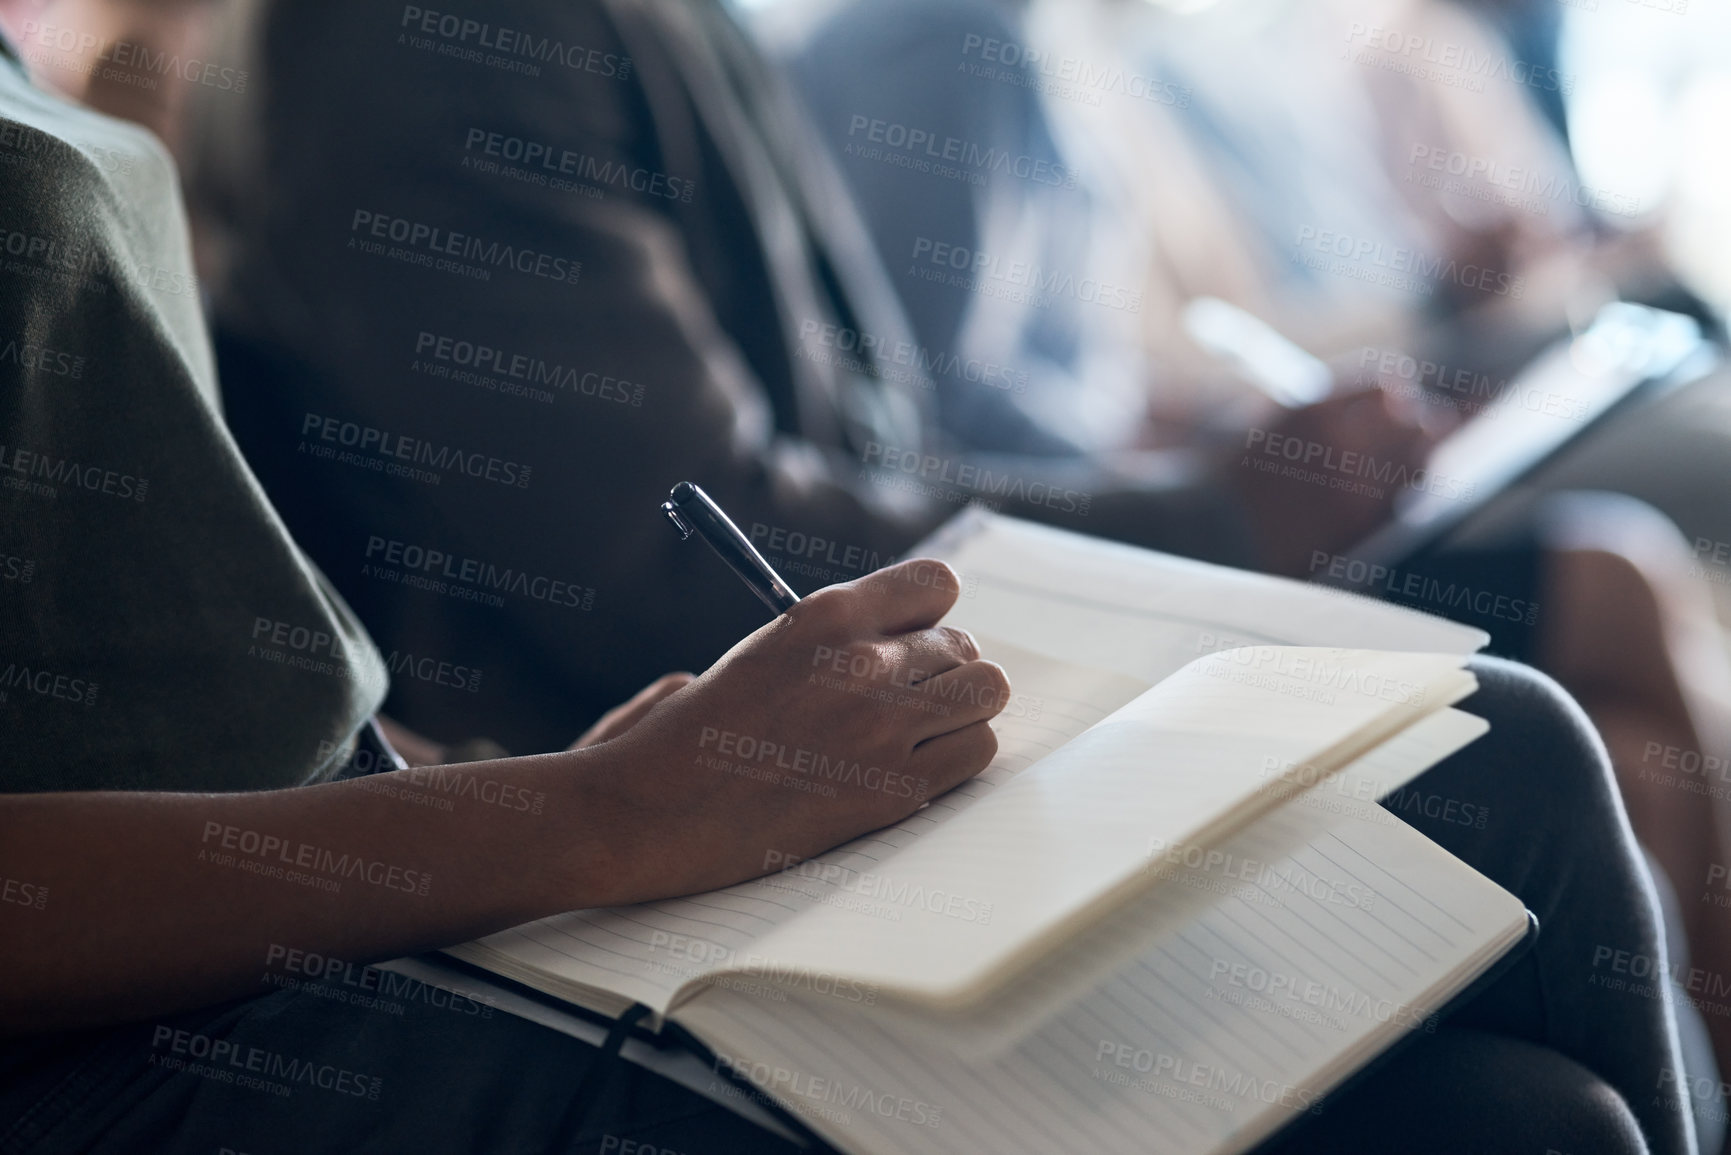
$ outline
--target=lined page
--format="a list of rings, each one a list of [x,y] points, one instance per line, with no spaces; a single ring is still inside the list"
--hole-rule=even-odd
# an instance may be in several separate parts
[[[1005,667],[1015,693],[1010,705],[991,723],[999,739],[999,753],[984,772],[893,826],[867,835],[791,869],[707,894],[623,908],[571,912],[521,926],[451,949],[449,953],[542,990],[588,1005],[596,1000],[577,997],[581,987],[605,990],[664,1014],[689,980],[723,970],[736,972],[726,981],[743,990],[759,990],[765,980],[827,984],[841,972],[804,971],[804,980],[756,945],[768,934],[807,910],[841,913],[871,931],[913,916],[907,887],[882,888],[882,880],[899,875],[889,861],[1148,688],[1147,683],[1119,674],[1076,665],[981,636],[982,651]]]
[[[1144,868],[1151,847],[1189,847],[1243,824],[1297,790],[1270,771],[1282,767],[1334,770],[1468,692],[1475,683],[1456,656],[1269,648],[1245,653],[1243,663],[1211,658],[1185,668],[1045,759],[948,826],[943,838],[911,846],[893,863],[899,885],[940,899],[907,905],[905,917],[888,924],[832,907],[817,909],[758,944],[777,971],[846,974],[901,996],[944,1005],[987,996],[991,986],[1110,905],[1153,883]],[[973,906],[996,910],[990,922],[966,917]]]
[[[970,509],[907,555],[940,557],[960,571],[965,593],[945,621],[1080,664],[1123,672],[1155,684],[1200,655],[1246,646],[1286,645],[1472,654],[1489,640],[1482,631],[1352,593],[1180,558]]]
[[[1361,899],[1363,894],[1337,879],[1274,873],[1262,864],[1295,851],[1322,828],[1346,820],[1387,826],[1401,821],[1375,802],[1487,733],[1489,726],[1483,720],[1451,707],[1422,720],[1289,804],[1312,815],[1310,822],[1253,824],[1269,833],[1260,859],[1230,858],[1230,845],[1211,858],[1205,847],[1151,848],[1143,868],[1165,893],[1136,898],[1108,917],[1061,941],[983,1003],[907,1021],[928,1026],[931,1043],[965,1057],[992,1058],[1017,1045],[1062,1010],[1127,967],[1159,937],[1202,918],[1219,899],[1259,881],[1278,887],[1304,886],[1328,898]]]
[[[1525,911],[1518,901],[1399,821],[1367,821],[1294,805],[1269,815],[1219,845],[1244,874],[1220,889],[1224,867],[1149,892],[1097,934],[1138,940],[1126,962],[1000,1056],[963,1058],[935,1041],[933,1017],[885,1006],[862,1012],[830,999],[797,998],[773,1007],[726,989],[707,991],[681,1009],[678,1019],[718,1053],[717,1067],[741,1073],[837,1146],[855,1153],[1087,1151],[1189,1155],[1242,1152],[1321,1100],[1350,1073],[1409,1029],[1423,1029],[1431,1015],[1525,933]],[[1109,953],[1111,943],[1094,936],[1073,949]],[[1199,911],[1192,897],[1199,889],[1210,893]]]

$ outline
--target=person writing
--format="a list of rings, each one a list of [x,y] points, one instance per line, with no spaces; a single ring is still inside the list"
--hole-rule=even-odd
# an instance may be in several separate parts
[[[288,535],[238,455],[221,421],[171,165],[149,135],[40,92],[0,37],[0,242],[11,255],[0,276],[0,396],[0,680],[0,886],[0,1147],[12,1150],[619,1150],[626,1141],[710,1152],[782,1150],[786,1145],[662,1080],[630,1072],[590,1114],[574,1111],[574,1088],[596,1051],[510,1015],[460,1015],[429,1000],[395,1016],[300,989],[262,991],[259,973],[277,948],[366,962],[456,941],[555,911],[696,892],[761,873],[766,846],[806,855],[897,819],[919,805],[919,794],[853,788],[832,799],[708,770],[694,760],[705,727],[723,726],[785,744],[838,750],[942,792],[988,764],[996,746],[988,723],[1008,691],[1001,671],[940,620],[958,593],[954,580],[913,579],[907,562],[813,594],[739,643],[700,676],[663,679],[605,718],[570,751],[462,765],[480,787],[542,799],[538,815],[487,804],[444,811],[410,802],[412,771],[351,777],[360,735],[386,688],[380,655]],[[1291,1150],[1359,1149],[1394,1132],[1411,1151],[1465,1149],[1482,1128],[1579,1152],[1686,1152],[1693,1138],[1681,1103],[1652,1089],[1680,1067],[1667,1005],[1620,996],[1583,980],[1595,941],[1664,961],[1651,898],[1600,748],[1567,698],[1528,671],[1487,659],[1470,708],[1492,721],[1492,736],[1421,777],[1424,790],[1477,800],[1506,820],[1473,830],[1413,820],[1439,842],[1516,892],[1548,927],[1542,942],[1508,976],[1337,1106]],[[194,1038],[330,1069],[371,1093],[277,1096],[173,1068],[162,1039]],[[967,686],[947,716],[814,686],[812,654],[847,647],[911,679]],[[224,855],[267,847],[302,878],[235,869]],[[337,890],[314,884],[328,855],[351,864]]]

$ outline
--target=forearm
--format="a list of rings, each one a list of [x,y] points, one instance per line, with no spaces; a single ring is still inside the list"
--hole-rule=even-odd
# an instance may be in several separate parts
[[[312,787],[241,794],[67,793],[0,797],[0,874],[18,883],[0,912],[0,1031],[11,1033],[134,1019],[248,994],[261,987],[273,945],[362,961],[445,945],[604,898],[623,853],[615,842],[622,824],[605,820],[605,803],[591,785],[620,770],[609,751],[586,751],[456,767],[413,770]]]

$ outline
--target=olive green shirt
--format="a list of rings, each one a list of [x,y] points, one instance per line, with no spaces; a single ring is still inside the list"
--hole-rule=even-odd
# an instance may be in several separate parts
[[[0,38],[0,791],[103,789],[251,790],[317,781],[337,770],[386,689],[385,668],[362,628],[289,537],[224,426],[179,188],[170,157],[150,133],[70,103],[31,84],[14,49]]]

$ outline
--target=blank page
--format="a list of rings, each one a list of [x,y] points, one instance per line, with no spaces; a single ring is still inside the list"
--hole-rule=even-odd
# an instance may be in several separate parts
[[[1350,593],[1158,553],[970,509],[908,555],[941,557],[959,570],[966,591],[945,621],[1079,664],[1119,671],[1155,684],[1202,654],[1245,646],[1290,645],[1472,654],[1489,640],[1482,631]]]

